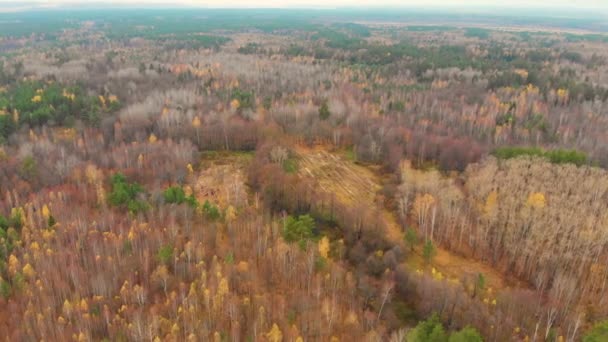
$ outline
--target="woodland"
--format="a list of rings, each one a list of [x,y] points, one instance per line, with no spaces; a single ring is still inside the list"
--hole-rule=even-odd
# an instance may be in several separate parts
[[[406,342],[549,341],[608,342],[608,38],[600,21],[536,19],[541,28],[507,15],[474,23],[451,16],[377,13],[260,11],[108,10],[104,11],[0,13],[0,332],[0,341],[377,341]]]

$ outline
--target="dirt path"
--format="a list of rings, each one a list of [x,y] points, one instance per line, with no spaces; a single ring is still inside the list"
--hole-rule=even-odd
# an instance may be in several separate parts
[[[336,199],[350,205],[364,204],[376,207],[376,193],[381,189],[380,180],[376,173],[368,167],[357,164],[342,155],[327,152],[324,148],[311,149],[300,147],[296,150],[299,156],[299,171],[301,175],[313,177],[323,190],[336,195]],[[451,281],[458,282],[466,275],[475,276],[480,273],[485,277],[489,295],[495,291],[502,290],[510,287],[509,283],[503,275],[486,264],[458,256],[443,248],[437,248],[437,253],[431,265],[425,265],[422,255],[421,247],[417,246],[413,254],[409,255],[405,263],[409,269],[415,272],[428,272],[438,279],[446,278]],[[387,224],[388,238],[392,243],[401,245],[404,249],[404,234],[394,214],[383,209],[382,214]]]

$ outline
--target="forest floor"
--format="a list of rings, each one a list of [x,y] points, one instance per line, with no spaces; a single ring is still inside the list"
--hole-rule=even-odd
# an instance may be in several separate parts
[[[200,170],[194,173],[191,185],[193,191],[199,202],[203,203],[207,200],[224,208],[230,205],[236,208],[246,205],[249,199],[248,189],[246,185],[247,173],[247,168],[253,157],[253,153],[231,152],[210,152],[202,155],[198,169]]]
[[[309,176],[315,179],[324,191],[335,194],[337,200],[349,205],[365,205],[379,208],[388,227],[388,239],[394,244],[400,245],[405,251],[404,233],[394,213],[387,210],[378,203],[376,194],[381,188],[381,178],[376,167],[357,164],[347,154],[331,153],[322,147],[308,148],[298,146],[298,172],[304,176]],[[488,295],[515,286],[512,281],[490,266],[472,259],[465,258],[438,246],[437,253],[430,265],[426,265],[423,258],[421,246],[417,246],[413,253],[408,254],[405,264],[407,268],[414,272],[427,272],[437,279],[445,279],[459,283],[464,276],[476,276],[480,273],[485,276],[488,291]]]

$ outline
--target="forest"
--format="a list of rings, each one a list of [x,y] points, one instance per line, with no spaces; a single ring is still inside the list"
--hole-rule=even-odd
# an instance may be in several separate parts
[[[84,10],[0,13],[0,330],[5,341],[388,341],[395,342],[562,341],[608,342],[608,38],[606,22],[599,17],[519,17],[516,11],[490,17],[444,13],[341,10]]]

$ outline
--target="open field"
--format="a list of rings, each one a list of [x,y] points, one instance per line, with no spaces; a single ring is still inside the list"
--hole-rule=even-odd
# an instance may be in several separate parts
[[[302,176],[314,178],[319,186],[325,191],[336,195],[336,199],[350,205],[362,204],[373,207],[379,207],[375,200],[376,194],[381,188],[379,177],[376,172],[369,167],[358,165],[341,154],[328,152],[322,148],[311,149],[298,147],[299,171]],[[458,281],[465,276],[475,276],[483,273],[489,288],[500,290],[514,286],[515,282],[510,279],[506,279],[502,274],[486,264],[462,257],[438,246],[437,253],[431,265],[425,265],[421,246],[417,246],[413,254],[409,254],[405,264],[412,271],[433,273],[438,278],[446,278],[452,281]],[[396,219],[394,214],[383,208],[382,213],[387,224],[390,241],[405,248],[403,231]]]

